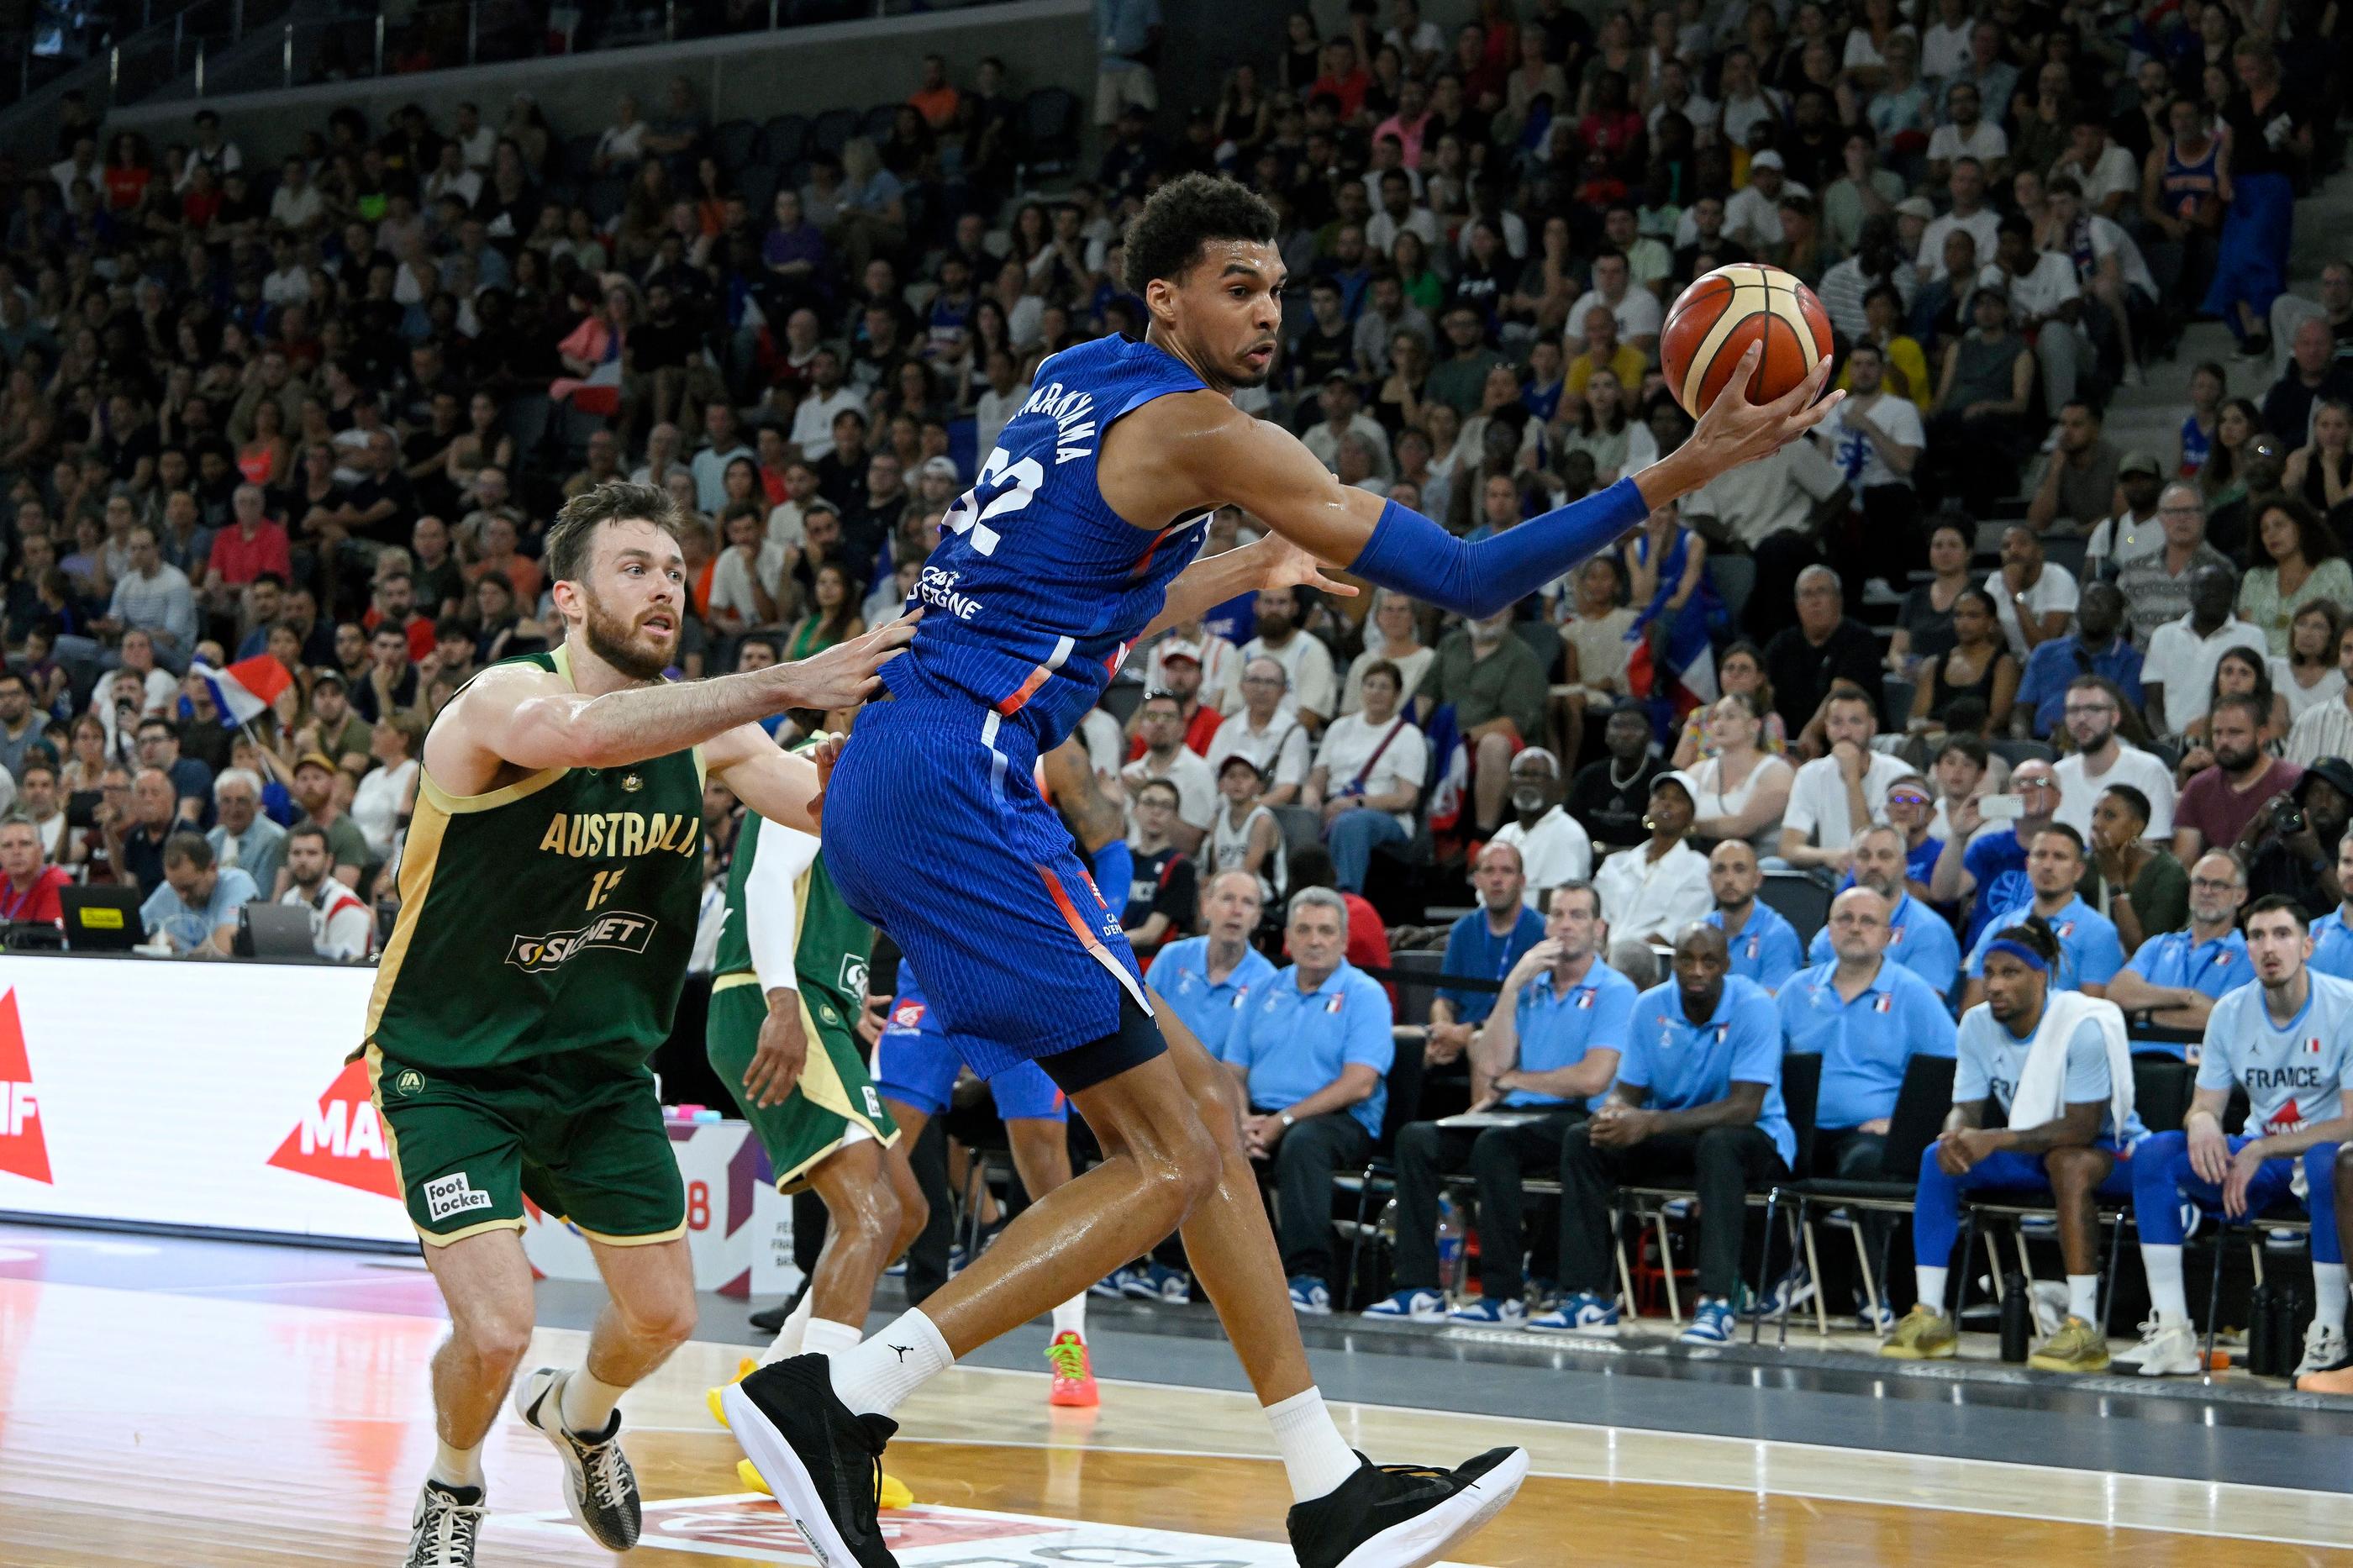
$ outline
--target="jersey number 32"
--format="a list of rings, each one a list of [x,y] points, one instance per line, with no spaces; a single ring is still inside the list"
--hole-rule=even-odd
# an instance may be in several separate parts
[[[1029,507],[1045,478],[1041,465],[1030,458],[1013,462],[1003,447],[994,447],[981,469],[975,486],[953,503],[943,519],[944,529],[959,535],[969,532],[972,548],[984,556],[993,555],[1000,539],[998,531],[988,523]]]

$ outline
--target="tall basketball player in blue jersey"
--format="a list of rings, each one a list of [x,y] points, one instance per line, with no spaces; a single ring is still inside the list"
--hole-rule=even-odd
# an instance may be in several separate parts
[[[1051,356],[948,522],[911,599],[924,614],[912,647],[881,670],[894,700],[868,708],[832,778],[823,817],[828,867],[848,900],[905,950],[945,1027],[972,1042],[976,1074],[1034,1059],[1087,1117],[1106,1160],[1034,1205],[956,1279],[853,1352],[777,1362],[727,1391],[731,1426],[822,1562],[892,1564],[876,1521],[875,1477],[899,1403],[960,1356],[1042,1313],[1177,1230],[1267,1414],[1295,1498],[1287,1526],[1301,1568],[1419,1568],[1470,1535],[1509,1500],[1528,1468],[1521,1449],[1494,1449],[1453,1470],[1374,1466],[1348,1448],[1314,1385],[1271,1229],[1240,1137],[1234,1081],[1169,1014],[1155,1015],[1118,920],[1096,894],[1060,820],[1031,786],[1031,760],[1070,732],[1136,641],[1244,591],[1303,584],[1344,594],[1321,563],[1469,616],[1492,615],[1609,546],[1662,504],[1791,439],[1823,417],[1826,362],[1788,396],[1765,405],[1719,398],[1680,449],[1630,480],[1471,546],[1424,517],[1337,481],[1288,430],[1239,411],[1230,395],[1265,381],[1276,352],[1285,274],[1271,208],[1240,184],[1194,174],[1165,184],[1128,230],[1125,280],[1150,312],[1146,340],[1103,339]],[[1260,543],[1193,565],[1211,510],[1238,503],[1271,530]]]

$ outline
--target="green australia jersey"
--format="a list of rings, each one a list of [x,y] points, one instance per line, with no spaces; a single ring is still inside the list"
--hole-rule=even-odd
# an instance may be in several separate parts
[[[422,771],[398,879],[401,903],[396,929],[382,956],[366,1023],[367,1040],[396,1062],[426,1068],[483,1069],[564,1053],[586,1052],[637,1066],[667,1038],[694,941],[702,884],[702,755],[697,747],[615,768],[548,768],[478,796],[451,796]],[[510,659],[570,678],[568,656],[561,649]]]
[[[829,1002],[845,1025],[863,1011],[872,930],[847,906],[818,855],[794,883],[794,964],[798,988],[812,1015],[822,1017],[819,1002]],[[773,850],[786,836],[807,837],[747,811],[734,848],[714,965],[714,980],[755,971],[747,921],[747,893],[764,844]]]

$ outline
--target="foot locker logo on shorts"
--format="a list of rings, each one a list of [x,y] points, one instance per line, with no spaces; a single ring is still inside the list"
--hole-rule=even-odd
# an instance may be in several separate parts
[[[436,1223],[468,1210],[491,1208],[493,1201],[490,1194],[472,1188],[467,1173],[459,1172],[424,1183],[423,1190],[430,1219]]]
[[[348,1062],[311,1111],[306,1112],[267,1163],[272,1166],[396,1199],[400,1195],[381,1121],[372,1099],[365,1062]]]
[[[16,994],[14,990],[0,994],[0,1171],[46,1184],[52,1184],[52,1175]]]

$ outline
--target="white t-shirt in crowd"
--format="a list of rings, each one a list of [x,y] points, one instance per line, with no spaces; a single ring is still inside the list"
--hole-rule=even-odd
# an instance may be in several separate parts
[[[2150,815],[2145,837],[2168,843],[2172,836],[2176,792],[2170,769],[2158,757],[2118,738],[2117,755],[2105,773],[2090,775],[2084,756],[2072,753],[2053,764],[2061,797],[2053,820],[2073,827],[2089,842],[2093,811],[2101,794],[2113,785],[2125,784],[2139,790],[2150,801]]]
[[[1948,122],[1938,126],[1931,135],[1926,153],[1931,162],[1950,162],[1963,156],[1974,158],[1989,168],[1994,161],[2006,157],[2010,147],[2003,127],[1992,121],[1982,119],[1965,134],[1957,124]]]
[[[1852,395],[1833,408],[1820,427],[1832,458],[1851,484],[1861,489],[1894,485],[1910,487],[1911,478],[1890,468],[1879,449],[1856,426],[1867,417],[1890,442],[1921,452],[1927,439],[1916,405],[1907,398],[1883,392],[1867,410],[1858,407]]]
[[[1835,755],[1819,758],[1798,768],[1782,820],[1783,830],[1796,828],[1811,842],[1826,847],[1846,846],[1862,825],[1851,821],[1846,784]],[[1918,772],[1903,758],[1875,750],[1868,750],[1861,786],[1873,822],[1883,822],[1886,794],[1895,780]]]
[[[2164,704],[2163,721],[2168,733],[2180,735],[2190,722],[2206,711],[2215,669],[2222,654],[2235,646],[2251,649],[2262,659],[2269,657],[2264,631],[2233,616],[2202,639],[2194,629],[2190,615],[2158,627],[2151,637],[2142,669],[2142,684],[2162,683]]]
[[[1213,781],[1228,758],[1238,753],[1248,757],[1263,773],[1271,774],[1270,787],[1286,784],[1304,785],[1309,767],[1310,748],[1306,730],[1291,710],[1279,708],[1262,731],[1252,727],[1247,711],[1229,715],[1220,723],[1205,759]]]
[[[1544,895],[1550,889],[1569,881],[1591,879],[1592,845],[1587,831],[1562,805],[1555,805],[1531,828],[1524,829],[1515,819],[1502,826],[1490,843],[1511,845],[1520,850],[1525,872],[1524,904],[1542,911]]]
[[[1240,649],[1241,657],[1234,665],[1232,678],[1219,706],[1229,714],[1242,708],[1240,680],[1250,660],[1263,657],[1283,665],[1290,681],[1283,705],[1287,710],[1302,708],[1327,718],[1336,711],[1337,679],[1330,651],[1319,638],[1303,631],[1295,633],[1282,648],[1271,648],[1255,637]]]
[[[1428,779],[1428,750],[1426,737],[1409,721],[1400,724],[1397,718],[1375,726],[1359,712],[1337,719],[1327,728],[1315,759],[1316,765],[1326,770],[1325,798],[1335,798],[1348,791],[1371,759],[1371,769],[1363,781],[1362,793],[1368,796],[1386,795],[1400,788],[1419,789]],[[1409,835],[1414,826],[1410,810],[1390,814]],[[1219,742],[1235,721],[1229,720],[1219,731]]]
[[[2080,593],[2075,578],[2064,568],[2046,561],[2035,583],[2025,592],[2026,607],[2038,616],[2055,611],[2073,614]],[[2003,574],[1997,570],[1984,583],[1985,591],[1996,601],[1998,616],[2011,652],[2021,667],[2030,655],[2019,613]]]
[[[2087,574],[2097,576],[2104,571],[2121,571],[2124,567],[2163,552],[2167,542],[2159,517],[2154,513],[2145,521],[2135,520],[2128,510],[2099,522],[2091,532],[2086,550]]]
[[[1599,307],[1611,310],[1620,342],[1658,335],[1662,328],[1663,314],[1660,300],[1649,289],[1630,284],[1623,297],[1614,305],[1603,298],[1598,289],[1589,289],[1574,303],[1566,320],[1580,323],[1591,308]]]
[[[753,588],[754,577],[740,551],[731,546],[721,552],[714,564],[707,610],[715,618],[723,609],[733,610],[746,628],[762,623]],[[770,533],[758,547],[756,568],[758,584],[774,599],[781,583],[786,551]]]
[[[1144,783],[1161,778],[1174,785],[1178,793],[1177,819],[1197,830],[1207,831],[1219,803],[1214,775],[1206,761],[1188,747],[1179,744],[1164,772],[1149,753],[1128,763],[1121,773],[1130,795],[1131,820],[1134,793]]]

